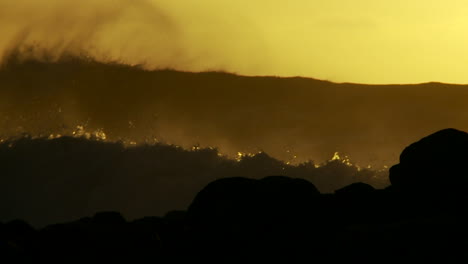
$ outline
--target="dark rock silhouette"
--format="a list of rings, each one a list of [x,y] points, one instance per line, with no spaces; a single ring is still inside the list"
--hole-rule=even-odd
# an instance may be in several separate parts
[[[268,255],[273,258],[284,257],[281,250],[297,253],[289,258],[300,258],[304,252],[300,250],[302,246],[318,246],[315,242],[319,241],[320,231],[310,227],[317,225],[322,219],[316,208],[320,194],[313,184],[303,179],[297,179],[281,176],[271,176],[258,180],[238,177],[218,180],[211,183],[198,193],[188,210],[188,221],[194,233],[194,245],[200,245],[196,248],[197,253],[205,257],[210,254],[203,248],[212,248],[219,253],[230,255],[236,254],[238,258],[260,253],[264,257]],[[304,240],[308,242],[301,245]]]
[[[23,262],[56,262],[62,260],[64,255],[73,262],[97,261],[160,262],[171,262],[238,263],[242,262],[327,263],[343,262],[358,263],[433,262],[443,263],[468,262],[468,221],[465,178],[465,156],[466,133],[451,129],[438,132],[413,144],[403,151],[400,164],[392,168],[392,185],[384,189],[378,189],[361,182],[350,184],[331,193],[320,193],[314,185],[307,180],[282,176],[272,176],[259,179],[240,177],[220,178],[208,184],[196,195],[187,211],[170,211],[163,217],[149,217],[128,221],[119,213],[114,211],[101,212],[70,222],[52,225],[36,230],[24,221],[17,220],[0,225],[0,253],[4,256]]]
[[[368,184],[363,183],[359,182],[360,183],[354,183],[350,185],[344,187],[340,189],[335,191],[335,194],[338,195],[348,196],[349,195],[364,195],[372,192],[375,191],[375,188]]]
[[[188,216],[191,222],[197,224],[210,226],[227,224],[230,222],[252,222],[266,220],[262,217],[272,219],[295,217],[290,214],[306,211],[309,207],[312,201],[316,200],[320,193],[311,182],[301,179],[294,179],[282,176],[271,176],[259,180],[237,177],[239,178],[230,178],[220,179],[211,183],[198,193],[188,210]]]
[[[121,225],[126,223],[126,221],[122,215],[118,212],[98,212],[100,213],[96,213],[92,219],[92,222],[97,224],[110,225]]]
[[[400,156],[400,163],[393,166],[390,170],[390,180],[393,187],[410,192],[431,192],[433,195],[466,192],[468,185],[468,133],[452,129],[445,129],[426,137],[404,149]]]
[[[0,252],[2,260],[14,259],[17,261],[29,262],[34,260],[35,247],[41,241],[38,240],[37,231],[26,222],[22,220],[14,220],[5,224],[1,224],[0,233]]]
[[[169,225],[170,221],[167,221],[163,218],[153,217],[149,217],[128,222],[117,212],[100,212],[95,214],[92,218],[83,218],[77,221],[66,223],[47,226],[40,231],[40,237],[41,243],[37,245],[37,250],[40,254],[39,257],[46,260],[59,261],[65,255],[75,263],[87,262],[91,259],[94,261],[120,261],[143,262],[159,260],[164,257],[163,249],[169,252],[171,248],[175,248],[175,243],[166,245],[173,240],[182,238],[173,235],[175,229],[179,233],[183,231],[182,225],[177,225],[177,229]]]

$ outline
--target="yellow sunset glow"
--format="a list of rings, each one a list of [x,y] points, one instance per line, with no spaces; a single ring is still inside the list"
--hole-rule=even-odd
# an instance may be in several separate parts
[[[454,83],[468,83],[468,77],[465,73],[468,59],[468,2],[460,0],[411,0],[376,1],[372,0],[293,0],[289,1],[267,0],[250,1],[246,0],[227,1],[211,0],[91,0],[76,1],[66,0],[48,0],[40,1],[26,0],[8,1],[0,0],[0,59],[13,49],[30,45],[41,47],[56,56],[64,52],[86,54],[100,60],[115,60],[130,64],[141,64],[148,68],[171,68],[190,71],[220,70],[247,75],[303,76],[340,82],[379,83],[416,83],[432,81]]]
[[[413,83],[433,81],[456,83],[468,83],[468,77],[465,73],[468,56],[468,2],[458,0],[452,1],[434,0],[430,1],[416,0],[377,1],[369,0],[302,0],[282,1],[274,0],[246,1],[187,0],[182,1],[162,1],[166,8],[181,16],[178,21],[193,18],[192,22],[183,23],[186,31],[199,31],[217,38],[229,50],[226,54],[229,58],[226,63],[230,62],[229,69],[243,74],[261,74],[287,76],[301,75],[336,81],[370,83]],[[226,31],[216,28],[225,26]],[[195,19],[197,13],[202,20]]]

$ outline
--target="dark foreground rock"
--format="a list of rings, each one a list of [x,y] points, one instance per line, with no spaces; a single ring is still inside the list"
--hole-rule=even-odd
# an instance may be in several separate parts
[[[186,212],[174,211],[163,217],[148,217],[129,222],[117,212],[103,212],[74,222],[52,225],[37,231],[22,220],[0,224],[0,256],[19,262],[57,262],[76,263],[91,262],[172,263],[176,262],[241,263],[281,262],[286,263],[328,263],[332,262],[369,263],[422,262],[429,261],[441,263],[464,262],[468,260],[468,201],[466,197],[468,135],[463,132],[451,129],[438,132],[411,145],[402,152],[400,164],[393,166],[390,174],[392,185],[384,189],[376,189],[364,183],[355,183],[328,194],[320,194],[311,182],[282,176],[273,176],[258,180],[245,178],[225,178],[214,181],[200,191]]]
[[[424,192],[441,193],[446,194],[456,192],[466,192],[468,187],[468,133],[452,129],[445,129],[426,137],[404,149],[400,156],[400,163],[393,166],[390,170],[390,182],[396,188],[410,192]]]

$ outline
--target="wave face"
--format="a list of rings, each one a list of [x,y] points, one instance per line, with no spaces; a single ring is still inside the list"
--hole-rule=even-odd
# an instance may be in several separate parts
[[[367,169],[359,169],[343,160],[334,159],[319,165],[312,162],[295,165],[290,165],[275,159],[264,153],[242,156],[237,160],[233,160],[219,154],[216,149],[194,147],[191,151],[172,145],[160,144],[127,147],[120,143],[113,143],[79,137],[41,138],[24,138],[0,143],[0,165],[2,169],[0,180],[0,205],[2,209],[0,221],[20,218],[39,226],[50,223],[68,221],[103,210],[114,210],[122,212],[126,217],[135,218],[151,215],[162,215],[171,210],[185,210],[198,192],[210,182],[220,178],[240,176],[258,179],[270,175],[287,175],[311,180],[323,192],[331,192],[348,184],[358,181],[366,182],[377,187],[388,186],[387,171],[375,171]]]
[[[251,74],[266,71],[271,68],[271,53],[267,51],[266,44],[254,22],[240,16],[232,17],[232,9],[226,9],[226,3],[220,5],[216,12],[212,12],[213,5],[199,1],[178,3],[162,0],[83,0],[78,3],[72,0],[45,0],[40,2],[33,0],[19,0],[14,2],[2,0],[0,6],[0,64],[7,62],[11,54],[18,53],[22,59],[35,59],[57,62],[64,56],[85,56],[101,62],[118,61],[125,64],[142,65],[147,69],[171,68],[186,71],[197,71],[209,69],[225,69]],[[222,9],[229,10],[228,14],[218,13]]]
[[[8,61],[0,70],[0,135],[5,138],[26,134],[34,136],[47,136],[51,134],[70,135],[83,130],[104,132],[108,141],[124,140],[139,143],[161,141],[189,148],[194,145],[218,147],[221,152],[235,158],[238,152],[253,153],[263,151],[280,160],[296,163],[311,159],[318,162],[326,161],[337,151],[352,157],[356,163],[365,166],[369,164],[379,167],[395,164],[401,149],[422,136],[447,127],[467,130],[468,109],[468,87],[435,83],[416,85],[394,85],[380,86],[349,84],[340,84],[304,78],[246,77],[219,72],[192,73],[167,70],[149,71],[136,66],[128,66],[115,63],[101,63],[90,59],[64,56],[57,62],[41,62],[37,60],[26,60],[11,55]]]

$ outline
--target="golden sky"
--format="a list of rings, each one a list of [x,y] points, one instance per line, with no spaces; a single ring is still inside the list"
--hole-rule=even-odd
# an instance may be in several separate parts
[[[434,81],[454,83],[468,83],[467,67],[468,53],[468,2],[460,0],[394,0],[390,1],[362,0],[223,0],[85,0],[81,1],[61,0],[20,0],[14,1],[0,0],[0,57],[16,46],[34,45],[43,47],[48,52],[84,52],[101,60],[118,60],[128,63],[142,63],[151,68],[173,68],[192,71],[221,70],[248,75],[306,76],[340,82],[383,83],[416,83]]]

